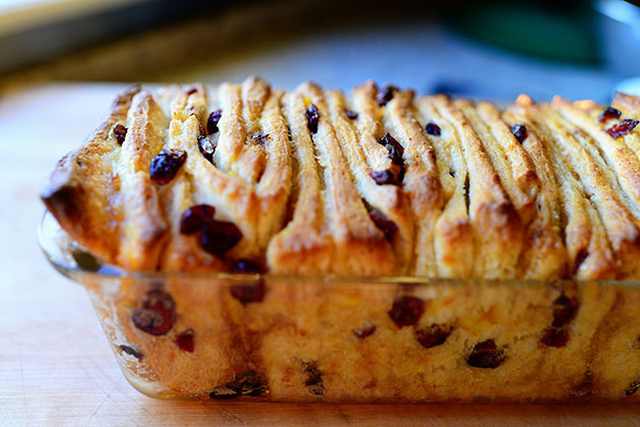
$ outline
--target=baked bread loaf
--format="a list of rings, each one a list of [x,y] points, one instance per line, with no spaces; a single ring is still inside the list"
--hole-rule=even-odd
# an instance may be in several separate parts
[[[118,97],[107,120],[82,148],[62,158],[41,198],[69,236],[101,260],[131,271],[199,271],[279,274],[263,276],[186,275],[124,276],[107,293],[100,275],[83,277],[105,330],[130,382],[151,395],[214,398],[253,396],[275,400],[406,401],[496,399],[505,400],[640,399],[640,324],[636,321],[640,288],[622,283],[588,282],[597,279],[637,279],[640,275],[640,98],[619,94],[608,108],[589,101],[536,103],[524,95],[505,108],[438,95],[418,97],[411,91],[367,82],[347,96],[307,82],[288,94],[272,89],[265,81],[253,77],[240,84],[173,86],[161,89],[131,88]],[[426,286],[412,286],[400,280],[361,277],[394,275],[435,278]],[[480,279],[518,279],[507,283],[485,282]],[[344,278],[325,282],[326,273]],[[470,279],[450,282],[439,278]]]
[[[134,87],[119,95],[107,120],[84,146],[61,159],[41,199],[71,237],[105,262],[131,270],[189,271],[197,270],[228,271],[245,259],[271,272],[301,274],[328,273],[355,277],[400,274],[433,277],[627,279],[639,276],[640,160],[640,99],[620,93],[607,109],[589,101],[571,102],[558,98],[547,104],[537,104],[524,95],[503,111],[491,103],[454,100],[442,95],[417,97],[413,91],[368,82],[354,89],[350,97],[307,82],[288,94],[274,89],[261,79],[251,78],[239,85],[226,83],[214,89],[196,85],[153,90]]]

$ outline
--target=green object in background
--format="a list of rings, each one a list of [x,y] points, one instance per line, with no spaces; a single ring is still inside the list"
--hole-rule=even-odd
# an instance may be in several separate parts
[[[594,13],[590,3],[578,1],[558,1],[560,2],[516,3],[486,3],[482,4],[468,3],[463,7],[447,11],[445,18],[452,28],[466,36],[498,47],[547,60],[595,65],[600,63],[597,41],[593,23]]]

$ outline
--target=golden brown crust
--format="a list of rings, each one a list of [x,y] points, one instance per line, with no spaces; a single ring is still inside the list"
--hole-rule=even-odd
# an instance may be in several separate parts
[[[158,190],[152,183],[149,172],[152,159],[162,150],[164,143],[164,132],[169,122],[150,92],[142,91],[133,98],[127,119],[128,131],[121,148],[119,158],[114,168],[119,180],[119,200],[121,216],[119,237],[121,241],[116,263],[130,270],[154,270],[157,266],[161,248],[161,242],[167,227],[164,217],[161,211]]]
[[[270,244],[268,255],[270,264],[278,271],[293,272],[326,272],[347,275],[351,274],[362,275],[389,274],[393,272],[395,264],[390,245],[369,217],[353,182],[340,148],[327,102],[321,88],[314,84],[307,83],[299,87],[289,98],[289,120],[294,144],[298,153],[297,159],[300,171],[299,193],[291,222]],[[307,124],[307,108],[316,107],[319,115],[316,132],[312,132]],[[311,232],[315,234],[312,241],[316,242],[311,251],[299,251],[300,243],[307,239],[302,235]],[[312,257],[317,264],[305,258]],[[299,262],[293,261],[296,257],[300,257]],[[324,260],[316,260],[319,256]]]
[[[544,141],[544,146],[548,148],[549,158],[559,186],[562,206],[562,218],[564,234],[564,242],[567,249],[568,261],[565,272],[581,279],[611,278],[615,271],[615,263],[610,245],[602,222],[591,202],[586,196],[570,158],[563,154],[559,139],[566,137],[566,133],[558,133],[553,131],[541,110],[544,106],[533,105],[521,98],[519,108],[526,107],[523,111],[527,120],[527,125],[531,127],[535,134]]]
[[[442,99],[440,110],[444,116],[454,127],[460,139],[463,155],[468,171],[468,210],[474,237],[474,262],[473,277],[502,278],[515,277],[517,262],[522,247],[523,233],[521,220],[503,188],[478,135],[459,106],[465,107],[464,103],[456,105],[448,99]]]
[[[444,96],[416,97],[412,91],[379,87],[371,81],[355,88],[350,97],[307,82],[288,94],[274,89],[266,81],[253,77],[239,84],[224,84],[216,88],[194,85],[142,90],[134,87],[118,97],[109,117],[85,146],[61,160],[41,198],[70,236],[105,261],[133,270],[226,270],[234,260],[251,258],[274,272],[303,274],[374,275],[402,274],[457,278],[632,278],[640,276],[640,184],[640,126],[614,138],[608,131],[613,125],[640,117],[640,100],[619,93],[613,103],[622,116],[600,120],[604,107],[590,101],[570,102],[557,98],[548,104],[537,104],[523,96],[503,112],[490,103],[450,99]],[[216,208],[215,220],[231,222],[241,231],[240,241],[222,255],[205,252],[193,235],[180,234],[180,216],[194,204],[209,204]],[[157,184],[149,177],[150,161],[163,149],[183,150],[188,158],[169,183]],[[205,136],[216,148],[210,161],[202,154],[198,141]],[[117,124],[129,129],[120,146],[113,130]],[[514,136],[512,126],[525,125],[526,133]],[[219,110],[220,121],[209,124],[210,113]],[[315,126],[310,119],[312,105],[320,116]]]
[[[135,86],[128,89],[118,96],[114,102],[109,116],[82,148],[68,154],[60,160],[51,176],[50,183],[42,193],[41,197],[47,208],[56,218],[63,228],[78,242],[89,249],[99,257],[115,264],[118,251],[118,225],[116,209],[112,201],[113,189],[112,160],[119,147],[112,130],[118,124],[125,125],[127,116],[133,97],[140,91],[140,87]]]
[[[367,143],[379,145],[374,141],[366,141],[367,135],[360,132],[358,125],[354,121],[366,120],[365,113],[360,114],[354,119],[347,117],[347,110],[351,111],[342,92],[331,91],[326,94],[337,139],[354,181],[356,188],[366,202],[374,208],[379,210],[390,220],[397,225],[398,231],[391,242],[393,246],[397,266],[396,273],[406,273],[412,261],[413,241],[413,223],[407,197],[398,185],[377,185],[371,175],[374,169],[369,166],[370,153],[366,151],[364,147]],[[368,138],[374,138],[371,134]]]
[[[561,199],[558,184],[546,145],[533,127],[524,116],[520,108],[512,108],[504,113],[503,117],[508,126],[523,125],[527,127],[527,138],[522,142],[522,146],[531,160],[535,168],[536,175],[540,181],[540,190],[537,195],[536,204],[536,211],[534,220],[528,224],[523,251],[520,261],[521,274],[524,278],[545,280],[559,278],[565,275],[566,251],[562,238]]]
[[[404,90],[397,93],[394,97],[384,108],[382,120],[385,126],[404,148],[404,156],[403,160],[406,166],[406,170],[403,182],[403,189],[409,196],[414,217],[415,227],[414,259],[412,264],[411,273],[423,276],[436,277],[438,273],[434,244],[434,228],[443,204],[441,185],[439,180],[434,149],[421,126],[415,116],[413,91]]]
[[[473,273],[473,264],[468,261],[473,258],[474,250],[473,233],[468,213],[467,199],[468,195],[468,173],[458,135],[452,124],[448,122],[438,110],[438,106],[446,105],[447,99],[443,95],[433,97],[423,97],[418,100],[418,107],[423,123],[432,123],[439,127],[441,135],[435,135],[430,138],[435,150],[444,203],[443,210],[435,225],[434,232],[434,248],[439,277],[450,278],[454,277],[463,278],[471,277]]]

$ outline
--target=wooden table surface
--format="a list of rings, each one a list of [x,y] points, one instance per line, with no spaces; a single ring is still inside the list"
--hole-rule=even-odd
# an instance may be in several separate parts
[[[125,381],[118,368],[83,289],[60,276],[45,261],[37,245],[36,230],[43,208],[37,196],[56,160],[69,150],[77,146],[102,119],[117,87],[106,85],[39,86],[4,96],[0,100],[0,296],[0,425],[77,425],[81,426],[144,425],[162,426],[187,425],[418,425],[436,426],[581,425],[640,426],[640,405],[514,405],[484,404],[450,405],[434,404],[422,405],[262,404],[173,401],[153,400],[138,393]]]

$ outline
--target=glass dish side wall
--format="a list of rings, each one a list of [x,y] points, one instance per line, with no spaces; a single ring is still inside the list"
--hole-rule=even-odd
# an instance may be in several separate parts
[[[640,290],[636,283],[552,283],[445,281],[410,278],[369,279],[307,278],[212,274],[123,275],[90,272],[56,263],[57,258],[46,252],[56,268],[86,287],[122,370],[133,386],[149,396],[164,398],[242,399],[288,401],[450,401],[493,400],[506,401],[598,399],[640,401],[640,324],[637,320]]]

